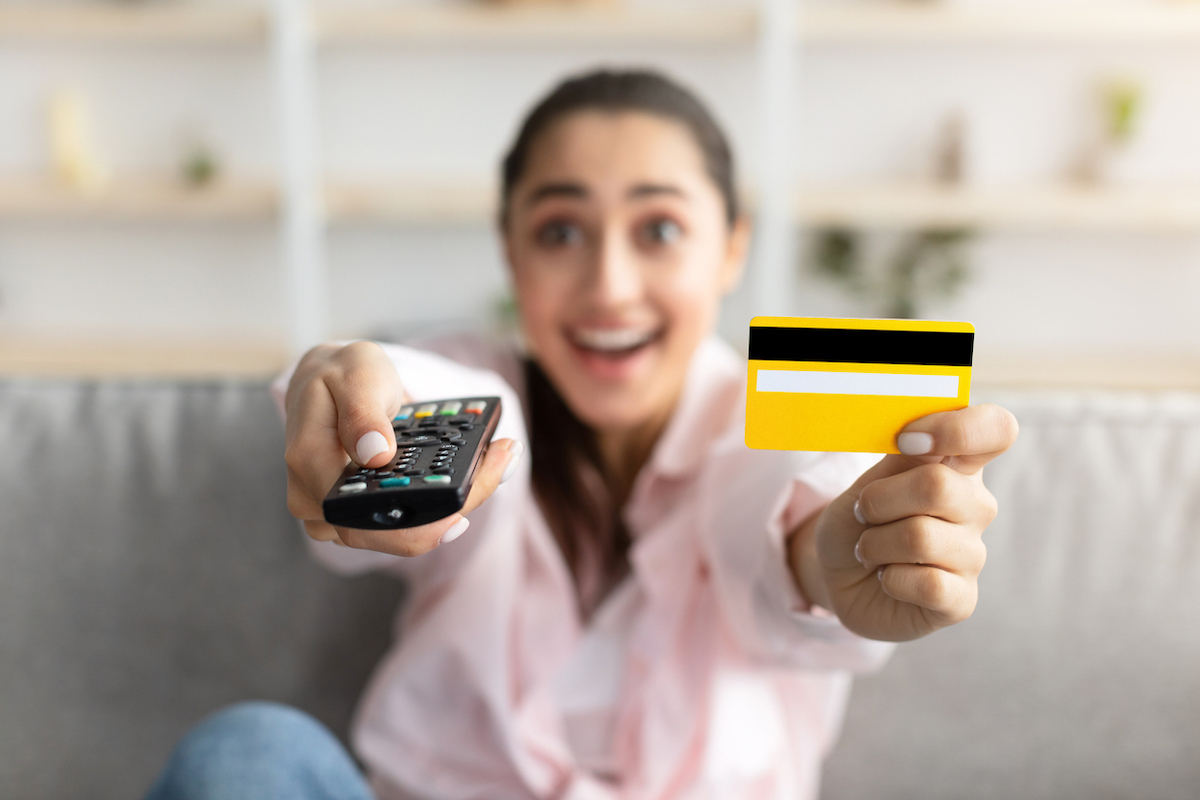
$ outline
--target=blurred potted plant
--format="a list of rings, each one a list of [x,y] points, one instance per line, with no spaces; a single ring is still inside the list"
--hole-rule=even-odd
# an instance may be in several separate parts
[[[918,231],[902,238],[890,257],[873,264],[865,257],[862,234],[844,227],[814,231],[812,245],[806,256],[806,270],[839,285],[853,297],[870,303],[872,312],[888,318],[918,318],[929,302],[952,298],[971,276],[965,247],[975,234],[965,229],[934,229]]]
[[[1095,132],[1092,143],[1084,150],[1078,170],[1078,177],[1085,183],[1095,184],[1127,181],[1133,174],[1134,148],[1145,103],[1145,88],[1139,81],[1126,77],[1103,80],[1097,92]]]

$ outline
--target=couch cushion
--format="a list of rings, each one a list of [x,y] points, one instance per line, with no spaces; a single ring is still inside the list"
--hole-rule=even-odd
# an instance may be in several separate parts
[[[1100,797],[1173,798],[1195,796],[1200,779],[1200,597],[1200,398],[1192,396],[1095,395],[1012,395],[996,398],[1015,412],[1023,428],[1016,448],[988,469],[985,480],[1002,505],[999,518],[984,537],[990,551],[977,612],[968,622],[902,647],[882,673],[855,683],[843,739],[826,765],[825,798],[1027,798]]]
[[[177,383],[0,381],[0,713],[0,798],[132,798],[144,792],[179,736],[203,714],[246,697],[275,699],[307,709],[344,736],[350,711],[367,674],[386,646],[401,586],[382,576],[348,580],[327,574],[309,560],[297,523],[286,513],[282,430],[264,383]]]

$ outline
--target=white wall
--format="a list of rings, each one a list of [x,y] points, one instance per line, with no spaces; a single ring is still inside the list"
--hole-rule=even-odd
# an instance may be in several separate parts
[[[992,183],[1053,179],[1063,174],[1085,132],[1088,94],[1096,79],[1111,74],[1139,75],[1151,88],[1142,139],[1129,167],[1135,181],[1200,183],[1200,53],[1182,46],[1134,48],[1011,46],[870,47],[829,45],[805,51],[798,71],[803,93],[798,158],[804,178],[823,181],[924,175],[939,124],[949,110],[963,108],[969,114],[971,178]],[[385,46],[325,48],[320,57],[321,143],[330,178],[414,177],[490,178],[523,110],[559,76],[599,63],[660,65],[700,90],[727,125],[747,176],[755,170],[755,65],[753,49],[492,47],[453,46],[401,50]],[[270,223],[200,224],[30,222],[0,221],[0,334],[55,332],[283,338],[284,312],[275,231]],[[276,148],[269,58],[260,48],[233,46],[185,48],[14,43],[0,42],[0,173],[45,169],[44,104],[49,90],[61,86],[79,87],[90,103],[99,147],[116,168],[169,170],[177,158],[179,132],[198,122],[220,149],[231,172],[253,175],[273,174]],[[1200,333],[1189,321],[1200,280],[1200,240],[1189,236],[1098,235],[987,235],[972,248],[976,277],[958,300],[929,309],[936,315],[974,320],[989,347],[1137,347],[1200,350]],[[338,336],[420,324],[435,317],[467,319],[485,316],[505,285],[497,248],[488,226],[411,229],[360,224],[334,226],[330,238],[332,326]],[[803,314],[871,313],[798,270],[792,309]],[[742,325],[744,305],[724,325],[734,336]]]

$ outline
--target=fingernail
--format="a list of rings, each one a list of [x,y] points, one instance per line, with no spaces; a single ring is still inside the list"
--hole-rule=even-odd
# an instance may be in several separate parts
[[[860,501],[856,501],[853,507],[853,514],[857,522],[862,525],[868,525],[868,521],[863,515],[860,508]]]
[[[442,536],[438,542],[439,545],[451,542],[463,534],[469,526],[469,520],[463,517]]]
[[[364,465],[376,456],[389,451],[390,447],[385,436],[377,431],[369,431],[360,438],[356,445],[356,453],[359,464]]]
[[[877,579],[882,582],[884,573],[884,571],[886,568],[885,566],[881,566],[876,572]]]
[[[913,432],[901,433],[897,438],[897,445],[902,454],[909,455],[922,455],[930,453],[933,448],[933,436],[927,433]]]
[[[854,553],[856,560],[865,567],[865,562],[861,554],[860,547],[861,549],[861,540],[855,544]]]
[[[509,449],[510,455],[508,463],[500,479],[500,483],[505,483],[515,474],[525,447],[521,441],[514,441]]]

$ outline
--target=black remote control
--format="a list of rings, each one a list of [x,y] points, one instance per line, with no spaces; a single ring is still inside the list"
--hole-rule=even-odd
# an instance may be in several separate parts
[[[442,519],[460,510],[468,498],[476,469],[481,462],[500,419],[501,403],[499,396],[441,400],[405,406],[392,421],[397,443],[397,454],[391,463],[376,469],[360,468],[352,462],[324,500],[323,507],[326,521],[340,527],[382,530],[409,528]]]

